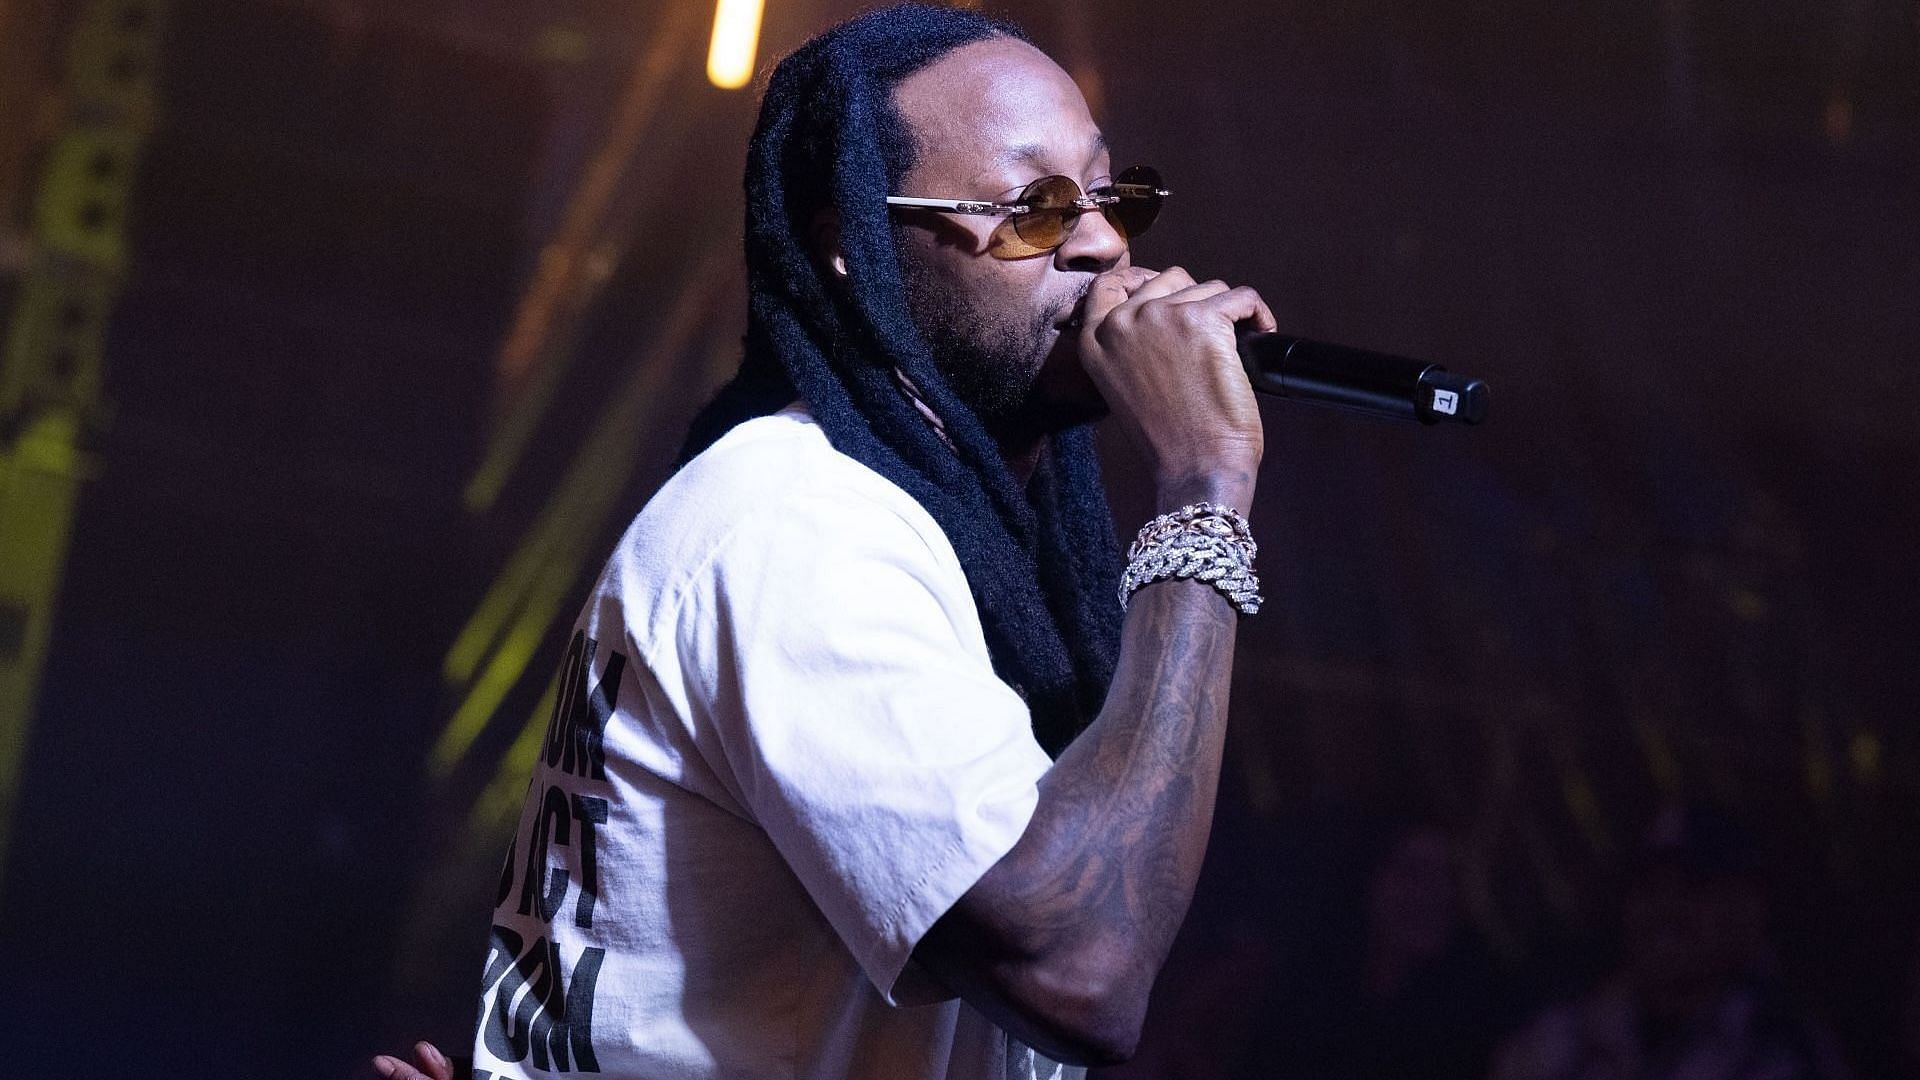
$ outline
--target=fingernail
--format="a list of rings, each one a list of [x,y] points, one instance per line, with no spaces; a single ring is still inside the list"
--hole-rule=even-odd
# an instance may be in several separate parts
[[[399,1063],[395,1059],[385,1056],[377,1056],[373,1061],[374,1068],[381,1076],[390,1078],[395,1075]]]
[[[432,1059],[436,1066],[444,1070],[449,1069],[450,1065],[449,1059],[431,1043],[422,1042],[421,1049],[424,1054]]]

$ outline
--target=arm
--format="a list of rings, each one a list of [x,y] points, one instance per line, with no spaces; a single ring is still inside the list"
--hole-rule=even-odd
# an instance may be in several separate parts
[[[1219,592],[1199,582],[1173,581],[1147,586],[1134,596],[1125,621],[1118,666],[1101,714],[1042,778],[1037,808],[1019,842],[929,930],[914,953],[916,960],[1000,1026],[1051,1057],[1083,1063],[1114,1063],[1132,1055],[1150,990],[1189,904],[1210,829],[1224,738],[1237,615]],[[1144,442],[1155,469],[1163,509],[1205,499],[1248,508],[1260,451],[1259,418],[1233,348],[1232,323],[1249,317],[1271,326],[1271,314],[1250,291],[1194,283],[1173,269],[1150,280],[1111,274],[1090,294],[1081,355],[1117,415]],[[1149,402],[1152,413],[1128,411],[1129,402]]]
[[[1143,588],[1129,609],[1118,671],[1099,720],[1071,745],[1041,783],[1039,804],[1021,840],[923,939],[915,958],[998,1024],[1051,1057],[1108,1064],[1130,1057],[1153,981],[1186,911],[1205,848],[1219,771],[1236,615],[1212,587],[1184,580]]]

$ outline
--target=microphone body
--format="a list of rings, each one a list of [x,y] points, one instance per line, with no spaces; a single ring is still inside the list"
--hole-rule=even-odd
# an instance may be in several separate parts
[[[1272,333],[1242,332],[1238,342],[1241,359],[1255,391],[1431,425],[1444,421],[1477,424],[1484,419],[1491,395],[1482,381],[1451,373],[1438,364]]]

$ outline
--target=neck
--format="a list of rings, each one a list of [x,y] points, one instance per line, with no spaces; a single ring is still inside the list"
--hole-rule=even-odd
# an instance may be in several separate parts
[[[1057,426],[1042,423],[1031,410],[1023,410],[1012,416],[995,422],[988,421],[989,432],[996,442],[1003,460],[1023,488],[1029,487],[1048,443],[1048,437]]]
[[[1046,444],[1043,437],[1035,435],[1010,439],[1002,438],[998,440],[1001,454],[1008,467],[1023,488],[1030,485]]]
[[[1099,420],[1106,415],[1104,405],[1089,407],[1084,404],[1074,404],[1060,395],[1036,392],[1019,408],[1003,415],[983,418],[990,434],[996,441],[1003,459],[1022,485],[1029,485],[1051,437],[1076,425]]]

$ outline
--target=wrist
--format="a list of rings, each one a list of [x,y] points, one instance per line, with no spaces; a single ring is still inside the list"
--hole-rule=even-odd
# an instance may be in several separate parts
[[[1230,506],[1243,515],[1250,513],[1255,483],[1254,470],[1218,469],[1205,472],[1171,477],[1156,478],[1156,513],[1167,513],[1191,504],[1209,502]]]

